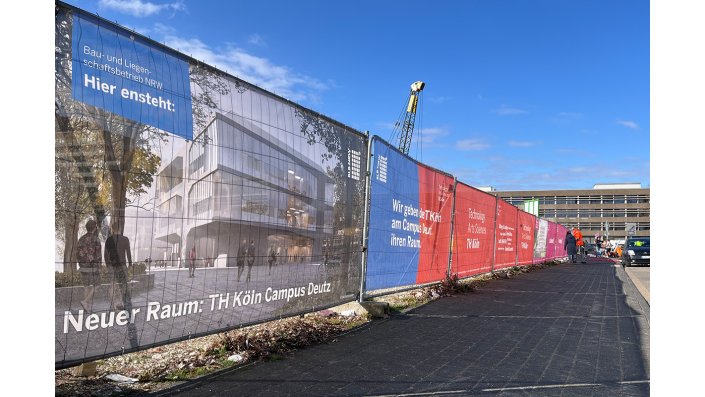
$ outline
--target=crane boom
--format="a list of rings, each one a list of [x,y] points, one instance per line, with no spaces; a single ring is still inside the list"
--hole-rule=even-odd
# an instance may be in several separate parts
[[[411,84],[411,88],[404,118],[401,122],[401,128],[399,144],[398,148],[403,154],[408,154],[411,144],[416,117],[416,113],[419,95],[426,85],[423,81],[418,81]]]

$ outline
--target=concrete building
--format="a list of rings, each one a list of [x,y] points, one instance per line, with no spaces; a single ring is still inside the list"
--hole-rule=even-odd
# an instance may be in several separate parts
[[[542,218],[565,225],[570,228],[578,226],[589,242],[593,242],[595,234],[606,235],[612,240],[624,239],[627,234],[627,226],[635,226],[635,236],[650,236],[650,188],[642,188],[640,183],[615,183],[613,184],[594,184],[593,189],[577,190],[508,191],[487,190],[491,194],[495,195],[516,206],[521,208],[525,200],[539,199],[539,210],[538,215]]]
[[[318,153],[309,145],[294,145],[290,142],[249,120],[243,118],[238,122],[218,112],[210,124],[159,170],[157,177],[157,202],[160,219],[157,223],[156,238],[170,245],[168,259],[172,265],[184,261],[192,247],[196,248],[197,266],[233,267],[243,244],[254,244],[256,251],[256,265],[264,264],[273,249],[280,263],[320,261],[323,254],[324,244],[333,237],[333,221],[334,183],[320,163],[314,161]]]

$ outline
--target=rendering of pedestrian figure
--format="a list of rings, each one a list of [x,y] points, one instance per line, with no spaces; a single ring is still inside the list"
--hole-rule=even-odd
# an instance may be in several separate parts
[[[117,223],[112,224],[112,234],[106,239],[104,251],[104,257],[108,268],[112,274],[112,279],[110,293],[111,309],[121,310],[126,309],[131,310],[131,294],[128,285],[128,270],[127,265],[132,266],[130,243],[129,239],[121,234]],[[120,296],[121,302],[115,304],[116,295],[115,292],[116,286],[120,291]]]
[[[576,255],[577,251],[576,240],[573,234],[569,231],[567,231],[564,241],[564,248],[569,256],[571,265],[576,263]]]
[[[100,284],[100,269],[102,262],[102,258],[101,245],[99,237],[99,231],[97,227],[97,223],[92,219],[87,221],[86,226],[86,233],[78,239],[77,247],[78,245],[77,259],[84,289],[84,295],[80,303],[85,312],[90,312],[92,305],[96,286]]]
[[[324,269],[326,269],[328,264],[329,258],[329,251],[327,242],[324,242],[322,249],[323,253],[323,261]]]
[[[246,255],[248,247],[247,246],[247,240],[243,239],[237,253],[237,281],[240,282],[241,275],[244,270]]]
[[[247,262],[247,274],[246,281],[250,281],[251,273],[251,269],[254,264],[255,260],[255,256],[256,248],[253,240],[251,240],[246,252]]]
[[[195,277],[195,271],[196,253],[196,249],[194,245],[190,250],[189,255],[189,277]]]
[[[273,265],[275,265],[277,260],[277,252],[274,247],[270,247],[269,252],[268,265],[269,263],[269,274],[271,274],[271,270]]]

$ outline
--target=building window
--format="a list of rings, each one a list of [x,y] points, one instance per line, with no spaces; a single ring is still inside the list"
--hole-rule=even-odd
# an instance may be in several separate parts
[[[360,180],[361,172],[361,153],[352,149],[348,149],[348,177],[355,180]]]

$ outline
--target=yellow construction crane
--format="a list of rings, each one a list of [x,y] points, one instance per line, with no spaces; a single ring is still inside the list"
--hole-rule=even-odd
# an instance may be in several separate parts
[[[414,127],[416,119],[416,115],[418,100],[421,93],[425,86],[425,83],[421,81],[415,81],[411,86],[410,92],[405,114],[396,122],[394,136],[398,128],[400,128],[398,149],[403,153],[408,155],[412,139]]]

